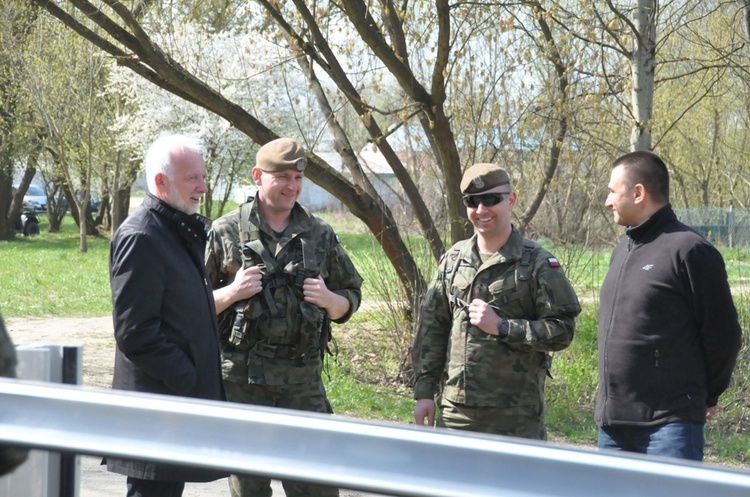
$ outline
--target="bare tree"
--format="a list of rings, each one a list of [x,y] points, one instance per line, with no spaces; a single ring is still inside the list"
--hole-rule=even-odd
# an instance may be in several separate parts
[[[69,2],[70,11],[66,11],[57,3],[35,0],[37,4],[82,36],[115,58],[119,64],[129,68],[156,85],[188,101],[205,108],[223,117],[258,144],[263,144],[277,137],[271,130],[241,107],[230,101],[192,74],[155,44],[132,13],[121,3],[111,0],[104,2],[111,8],[112,17],[85,0],[77,0]],[[397,274],[408,291],[412,302],[420,295],[423,279],[409,251],[400,236],[398,228],[383,202],[348,180],[318,157],[313,155],[307,175],[315,182],[334,194],[375,233],[389,259],[397,270]],[[74,17],[75,13],[82,13],[111,38],[105,38]]]

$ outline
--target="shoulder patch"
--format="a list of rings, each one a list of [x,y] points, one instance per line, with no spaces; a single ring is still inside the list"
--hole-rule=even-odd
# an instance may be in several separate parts
[[[335,236],[335,240],[337,244],[340,244],[341,242],[339,237],[336,233],[334,236]]]
[[[549,266],[552,267],[559,267],[561,266],[557,258],[553,257],[549,257],[548,260]]]

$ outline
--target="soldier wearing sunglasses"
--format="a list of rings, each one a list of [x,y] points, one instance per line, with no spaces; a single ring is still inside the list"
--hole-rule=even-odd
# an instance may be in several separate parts
[[[475,236],[454,245],[442,258],[437,272],[426,293],[413,349],[415,375],[415,420],[418,424],[545,440],[544,413],[544,386],[551,362],[550,352],[566,348],[573,339],[576,317],[581,310],[577,297],[557,259],[536,243],[522,237],[512,224],[510,213],[518,200],[507,172],[495,164],[477,164],[466,170],[460,186],[468,217],[475,229]],[[436,419],[436,401],[440,411]]]

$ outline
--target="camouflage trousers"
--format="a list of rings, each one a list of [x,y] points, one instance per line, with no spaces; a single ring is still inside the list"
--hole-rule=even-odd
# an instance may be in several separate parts
[[[546,440],[546,432],[544,424],[544,415],[531,415],[514,408],[487,406],[469,406],[453,403],[443,398],[439,401],[440,412],[436,421],[437,426],[454,429],[540,440]]]
[[[259,385],[224,381],[228,401],[263,406],[285,408],[314,412],[333,413],[328,401],[322,379],[308,384],[284,385]],[[229,480],[230,493],[232,497],[272,497],[271,482],[270,478],[230,475]],[[337,488],[320,486],[285,480],[282,484],[287,497],[337,497],[339,493]]]

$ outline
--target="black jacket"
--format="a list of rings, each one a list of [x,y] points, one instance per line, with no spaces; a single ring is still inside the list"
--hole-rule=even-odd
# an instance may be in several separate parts
[[[216,400],[225,399],[221,377],[220,354],[215,307],[212,291],[205,274],[203,259],[206,236],[206,219],[198,215],[188,216],[149,194],[139,209],[123,223],[112,238],[110,258],[110,278],[113,302],[113,317],[116,343],[113,388]],[[141,462],[108,459],[108,470],[142,479],[181,481],[210,481],[226,475],[210,472]]]
[[[671,207],[667,205],[642,224],[627,230],[627,237],[615,248],[600,294],[599,329],[599,385],[595,415],[598,426],[619,425],[655,426],[677,421],[705,422],[706,408],[717,404],[719,396],[728,386],[741,344],[741,330],[728,283],[724,262],[720,253],[698,233],[678,221]]]

